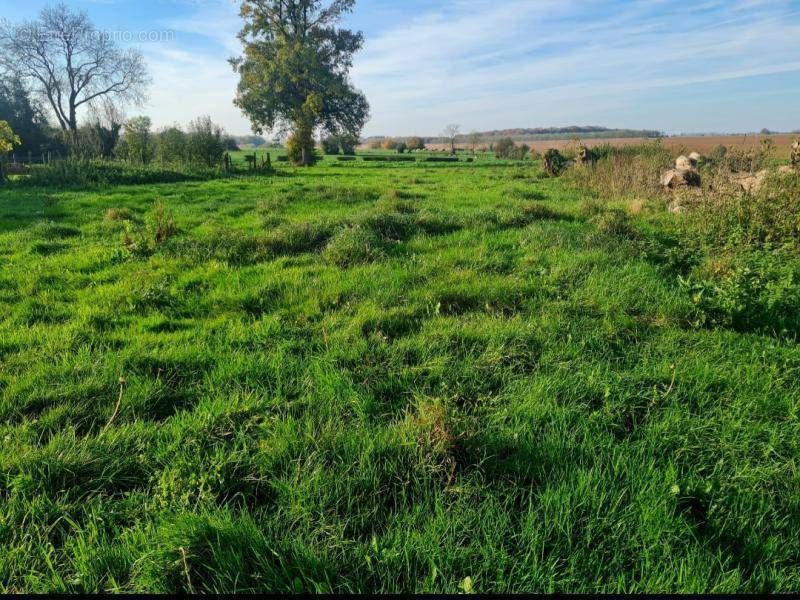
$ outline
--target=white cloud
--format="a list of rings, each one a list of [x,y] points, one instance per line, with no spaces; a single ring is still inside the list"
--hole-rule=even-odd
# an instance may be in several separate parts
[[[372,133],[400,134],[437,132],[445,122],[460,121],[466,127],[485,128],[584,123],[609,115],[604,109],[625,103],[616,96],[660,88],[680,99],[674,88],[702,84],[747,77],[800,71],[796,58],[800,49],[800,26],[789,2],[713,2],[676,6],[670,2],[626,2],[622,3],[526,1],[494,2],[460,0],[418,16],[412,23],[398,26],[369,41],[354,70],[354,80],[366,93],[372,104],[374,118],[367,129]],[[622,110],[609,125],[669,128],[678,124],[659,105],[648,123],[628,123]]]
[[[771,76],[794,77],[800,86],[800,16],[792,0],[710,0],[687,5],[665,0],[606,1],[598,0],[445,0],[376,33],[366,32],[366,48],[356,57],[353,82],[368,95],[373,115],[365,134],[435,134],[448,122],[460,122],[466,130],[549,125],[590,124],[700,131],[713,115],[693,114],[685,108],[693,99],[707,101],[708,89],[740,79]],[[155,81],[146,111],[159,126],[208,113],[234,134],[249,131],[249,123],[232,103],[237,80],[226,59],[241,52],[236,36],[241,25],[235,0],[182,0],[191,8],[183,18],[160,21],[159,26],[176,31],[175,42],[144,47]],[[383,14],[387,8],[367,4],[365,0],[355,10]],[[725,114],[732,114],[737,98],[720,97],[719,102],[728,104]],[[785,115],[772,115],[776,129],[790,119]],[[743,124],[750,116],[743,104],[738,111]],[[637,104],[645,94],[653,104]],[[777,87],[774,94],[790,93]]]
[[[149,101],[142,111],[151,116],[156,125],[163,126],[178,122],[183,124],[200,115],[209,115],[231,133],[247,133],[250,129],[249,123],[233,104],[238,79],[227,61],[242,51],[237,36],[242,24],[238,14],[238,4],[232,0],[195,0],[187,3],[193,6],[193,10],[184,18],[160,20],[159,26],[175,32],[174,41],[143,47],[154,81]]]

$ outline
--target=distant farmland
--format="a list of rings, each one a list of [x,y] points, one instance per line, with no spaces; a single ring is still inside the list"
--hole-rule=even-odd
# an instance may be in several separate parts
[[[775,144],[775,155],[782,158],[788,157],[792,140],[800,136],[794,134],[760,135],[748,135],[690,136],[663,137],[661,143],[675,153],[696,151],[701,153],[705,153],[720,145],[731,147],[742,148],[757,146],[763,139],[770,138]],[[610,139],[580,139],[589,148],[608,143],[617,146],[627,146],[654,142],[653,138],[614,138]],[[543,152],[550,148],[562,150],[569,148],[575,143],[571,140],[535,140],[533,141],[518,141],[517,144],[526,144],[539,152]],[[450,146],[443,144],[429,144],[428,148],[432,150],[448,150]],[[471,147],[467,144],[457,144],[458,148],[467,149]]]

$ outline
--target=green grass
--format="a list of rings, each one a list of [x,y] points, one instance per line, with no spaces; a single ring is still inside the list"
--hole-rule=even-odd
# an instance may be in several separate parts
[[[0,191],[0,592],[230,592],[234,591],[477,592],[772,592],[800,590],[800,349],[792,337],[698,325],[697,307],[678,278],[673,217],[651,209],[629,218],[603,204],[592,204],[562,181],[540,178],[538,167],[484,161],[453,165],[332,163],[305,170],[280,165],[275,176],[62,191],[27,186]]]

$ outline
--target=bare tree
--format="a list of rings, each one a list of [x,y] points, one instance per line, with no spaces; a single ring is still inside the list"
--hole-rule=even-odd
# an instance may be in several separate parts
[[[448,139],[450,144],[451,150],[451,154],[455,155],[456,153],[455,145],[456,139],[460,132],[460,125],[456,124],[448,124],[443,131],[443,136]]]
[[[468,135],[468,139],[471,146],[471,151],[474,156],[476,151],[477,145],[481,143],[482,139],[480,133],[473,129]]]
[[[142,55],[138,51],[120,48],[107,34],[100,31],[90,22],[86,13],[73,11],[62,3],[42,10],[37,20],[17,25],[8,25],[0,28],[0,66],[21,78],[47,101],[63,131],[75,131],[78,126],[78,110],[85,105],[89,106],[101,100],[122,104],[142,102],[149,79]]]

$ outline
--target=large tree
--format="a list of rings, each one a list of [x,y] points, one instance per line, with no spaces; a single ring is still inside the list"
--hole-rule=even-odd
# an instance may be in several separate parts
[[[6,121],[17,134],[22,138],[23,144],[16,150],[22,154],[42,152],[50,143],[48,123],[38,103],[30,97],[29,92],[19,79],[11,78],[0,78],[0,120]]]
[[[99,30],[90,22],[86,13],[72,10],[62,3],[42,10],[37,20],[20,24],[0,27],[0,66],[29,84],[49,105],[60,127],[65,131],[75,132],[78,127],[78,111],[83,107],[104,100],[123,104],[142,101],[149,79],[142,55],[138,51],[120,48],[109,35]]]
[[[343,14],[352,11],[356,0],[244,0],[240,9],[245,25],[239,36],[244,45],[244,55],[231,61],[235,70],[241,77],[235,102],[250,119],[256,133],[274,129],[284,132],[291,130],[291,145],[299,150],[296,162],[306,165],[313,163],[314,131],[321,128],[331,135],[358,135],[369,116],[369,105],[364,95],[353,87],[349,79],[353,56],[363,46],[363,34],[336,27]]]

